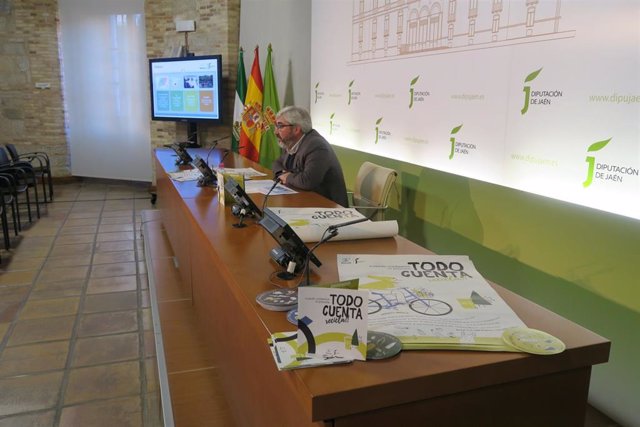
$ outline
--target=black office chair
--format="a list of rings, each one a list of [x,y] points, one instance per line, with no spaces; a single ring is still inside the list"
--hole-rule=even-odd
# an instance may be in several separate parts
[[[12,217],[14,230],[16,237],[18,234],[18,225],[16,208],[15,204],[15,200],[13,196],[12,185],[11,179],[5,176],[0,174],[0,220],[2,224],[2,233],[3,231],[5,249],[10,250],[10,243],[8,219],[7,212],[10,209],[12,213]]]
[[[27,161],[32,165],[35,175],[41,180],[44,200],[45,204],[53,199],[53,188],[51,168],[50,160],[46,152],[37,151],[24,153],[18,153],[17,149],[14,144],[8,143],[5,146],[13,162]],[[49,193],[49,200],[47,200],[47,194],[46,185],[48,185]]]
[[[10,240],[8,236],[9,234],[7,220],[6,212],[6,208],[4,203],[4,199],[0,196],[0,221],[2,225],[2,230],[4,238],[5,248],[7,251],[10,247]],[[2,260],[0,255],[0,265]]]
[[[30,163],[21,161],[19,162],[12,162],[8,157],[4,149],[0,146],[0,174],[13,177],[14,182],[14,186],[16,190],[15,196],[18,201],[18,194],[24,193],[28,212],[29,222],[33,222],[31,207],[31,201],[29,189],[33,189],[34,195],[37,218],[40,218],[40,202],[38,192],[38,183],[37,178]]]

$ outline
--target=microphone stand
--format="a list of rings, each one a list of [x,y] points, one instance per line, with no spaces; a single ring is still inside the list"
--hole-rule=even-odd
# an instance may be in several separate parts
[[[238,228],[242,228],[246,227],[246,224],[243,223],[244,218],[247,216],[247,212],[246,209],[242,208],[239,213],[239,222],[232,225],[233,227]]]
[[[375,213],[367,217],[363,217],[353,220],[342,223],[329,226],[325,231],[322,236],[320,240],[309,250],[305,259],[305,283],[301,284],[303,286],[310,286],[310,259],[312,254],[314,250],[322,244],[330,240],[335,237],[339,234],[338,229],[339,228],[363,222],[368,221],[372,218]]]
[[[174,143],[170,145],[176,154],[177,158],[175,164],[179,166],[182,165],[188,165],[192,160],[187,150],[182,146],[178,143]]]

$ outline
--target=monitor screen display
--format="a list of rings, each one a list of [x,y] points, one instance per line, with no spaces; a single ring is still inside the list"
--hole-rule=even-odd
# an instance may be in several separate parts
[[[201,56],[149,59],[149,67],[152,120],[183,121],[191,122],[208,121],[216,123],[220,123],[222,119],[222,55],[212,55],[210,56]]]

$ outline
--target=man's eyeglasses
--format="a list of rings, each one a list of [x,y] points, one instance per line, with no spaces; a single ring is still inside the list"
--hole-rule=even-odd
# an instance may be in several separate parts
[[[293,124],[275,123],[275,127],[278,129],[283,129],[281,128],[296,126]]]

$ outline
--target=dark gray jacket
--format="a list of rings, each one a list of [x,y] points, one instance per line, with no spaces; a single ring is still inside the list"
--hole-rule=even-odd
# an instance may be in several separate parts
[[[292,173],[287,179],[287,184],[297,189],[313,191],[345,207],[348,206],[346,187],[342,170],[339,161],[330,145],[317,131],[313,129],[304,136],[293,159],[293,167],[287,170],[285,165],[289,156],[286,152],[274,161],[272,168],[276,177],[285,171]]]

